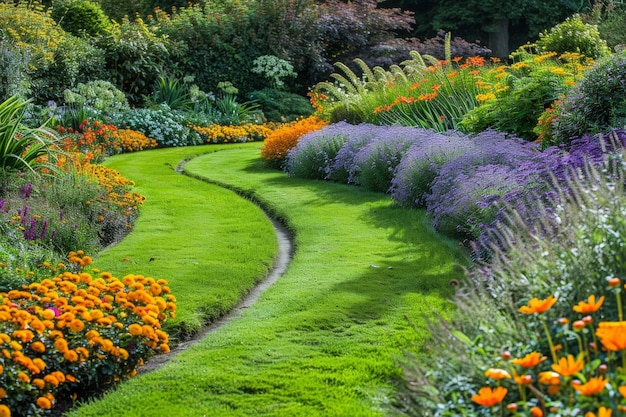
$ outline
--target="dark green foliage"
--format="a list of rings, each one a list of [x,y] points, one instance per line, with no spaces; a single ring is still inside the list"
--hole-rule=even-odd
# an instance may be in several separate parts
[[[626,9],[620,9],[611,13],[604,19],[598,23],[598,30],[602,39],[604,39],[609,47],[615,50],[615,48],[623,48],[626,43],[626,32],[624,28],[626,25]]]
[[[151,99],[157,104],[166,103],[171,109],[190,110],[193,106],[193,102],[189,93],[186,85],[175,78],[171,77],[160,77],[155,86],[155,90]]]
[[[568,92],[562,103],[556,107],[556,117],[553,123],[553,137],[546,140],[545,146],[568,143],[575,138],[590,134],[606,132],[614,128],[624,128],[626,124],[626,52],[621,53],[612,55],[600,61],[591,69],[586,72],[582,81]]]
[[[65,1],[55,2],[52,11],[51,16],[65,31],[77,36],[84,37],[93,37],[107,32],[111,28],[111,23],[109,19],[98,4],[88,0],[67,0]]]
[[[104,79],[108,76],[105,70],[105,51],[88,41],[71,35],[67,35],[56,50],[54,63],[34,75],[32,81],[32,95],[37,103],[45,103],[49,100],[62,101],[64,90],[75,87],[80,83],[85,83],[97,79]]]
[[[291,121],[301,117],[306,117],[313,114],[313,110],[309,102],[306,98],[296,94],[269,88],[264,89],[251,92],[248,97],[258,103],[265,116],[268,121],[278,122]]]
[[[106,68],[110,74],[111,81],[124,92],[131,104],[140,104],[145,96],[150,95],[155,81],[161,76],[168,61],[170,55],[167,47],[169,44],[166,38],[153,32],[140,18],[132,22],[126,19],[120,24],[115,24],[107,35],[98,41],[105,51]]]

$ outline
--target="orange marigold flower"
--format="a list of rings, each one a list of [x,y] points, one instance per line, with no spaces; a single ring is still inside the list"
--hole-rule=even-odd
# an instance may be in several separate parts
[[[58,338],[54,343],[54,347],[61,353],[65,353],[68,349],[68,345],[66,340],[61,338]]]
[[[37,378],[32,380],[32,385],[41,390],[45,387],[45,382],[43,379]]]
[[[0,399],[4,398],[5,396],[6,398],[6,390],[4,388],[0,387]]]
[[[502,387],[491,388],[489,387],[482,387],[477,394],[474,394],[471,398],[471,400],[480,405],[487,407],[491,407],[502,402],[508,391],[506,388]]]
[[[511,378],[511,376],[506,370],[495,368],[489,368],[485,373],[486,377],[494,379],[494,380],[509,379]]]
[[[564,377],[571,376],[579,372],[583,369],[584,365],[583,354],[579,355],[576,359],[573,355],[569,354],[567,357],[563,357],[559,359],[558,363],[552,364],[552,369],[559,374]]]
[[[82,321],[78,319],[75,319],[71,321],[69,325],[70,329],[75,332],[80,332],[83,330],[85,326],[83,322]]]
[[[11,412],[8,406],[4,405],[5,404],[0,404],[0,417],[9,417],[11,416]]]
[[[576,306],[572,307],[574,311],[582,314],[588,314],[596,312],[602,305],[605,298],[604,295],[600,297],[596,303],[595,295],[589,295],[587,302],[583,301],[579,302]]]
[[[36,403],[39,407],[43,409],[48,410],[52,408],[52,404],[48,398],[44,397],[39,397],[36,402]]]
[[[573,384],[573,388],[577,391],[583,395],[590,396],[598,394],[604,390],[609,380],[609,379],[601,376],[599,377],[592,377],[584,384],[579,385]]]
[[[538,352],[532,352],[521,358],[513,359],[511,363],[521,366],[525,368],[531,368],[537,365],[547,359],[547,357],[542,355]]]
[[[31,344],[31,349],[36,352],[38,353],[42,353],[45,352],[45,345],[41,342],[37,341]]]
[[[518,311],[524,314],[533,314],[538,313],[536,314],[542,313],[548,310],[556,303],[557,299],[553,296],[549,296],[549,297],[543,300],[537,299],[539,298],[534,298],[529,301],[528,305],[520,307]]]
[[[610,351],[618,351],[626,349],[626,320],[621,322],[600,322],[596,331],[596,334],[605,348]]]
[[[142,326],[136,323],[133,323],[129,325],[128,330],[130,334],[134,336],[138,336],[142,334],[143,332]]]

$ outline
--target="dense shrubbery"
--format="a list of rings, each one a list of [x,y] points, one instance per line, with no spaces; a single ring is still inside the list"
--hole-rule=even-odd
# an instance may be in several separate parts
[[[265,140],[261,150],[261,157],[265,160],[267,164],[273,167],[280,168],[284,166],[288,153],[298,142],[303,135],[309,132],[317,130],[328,124],[314,116],[308,118],[295,121],[287,124],[273,131]]]
[[[567,18],[565,22],[559,24],[549,30],[540,34],[536,44],[540,52],[554,52],[559,55],[567,52],[574,53],[578,53],[590,58],[597,59],[608,55],[609,51],[605,41],[600,37],[597,26],[584,23],[580,15],[576,15],[572,17]]]

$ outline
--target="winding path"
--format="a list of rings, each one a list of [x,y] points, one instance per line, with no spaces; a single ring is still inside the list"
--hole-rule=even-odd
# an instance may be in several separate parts
[[[204,190],[201,195],[189,195],[190,203],[227,190],[163,169],[164,158],[190,161],[184,166],[187,174],[234,189],[254,199],[294,232],[295,254],[283,276],[258,296],[252,305],[246,303],[232,318],[153,371],[145,373],[123,384],[99,400],[78,407],[67,415],[74,417],[107,416],[230,417],[264,416],[285,417],[377,417],[388,415],[392,410],[400,372],[397,361],[406,349],[415,349],[425,341],[429,332],[424,316],[451,310],[447,298],[452,291],[447,282],[463,274],[457,262],[464,259],[455,242],[446,241],[434,233],[424,212],[395,208],[387,196],[358,190],[344,185],[288,178],[282,173],[266,169],[258,157],[259,144],[248,144],[201,156],[207,149],[170,150],[137,156],[132,164],[128,158],[122,174],[137,181],[140,193],[147,182],[172,183],[185,182],[171,190],[178,193],[180,187]],[[172,196],[161,195],[155,187],[139,220],[159,226],[160,207]],[[145,236],[130,235],[133,239],[149,238],[153,228],[147,227]],[[106,255],[112,263],[121,253]],[[208,285],[198,279],[199,288]]]

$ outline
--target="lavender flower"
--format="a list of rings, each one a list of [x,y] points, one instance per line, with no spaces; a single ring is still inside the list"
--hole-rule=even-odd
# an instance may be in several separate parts
[[[414,143],[405,154],[397,168],[396,173],[392,181],[390,190],[392,198],[401,205],[422,207],[424,203],[424,194],[430,190],[430,185],[437,175],[441,166],[453,158],[475,147],[474,143],[466,136],[459,134],[451,134],[433,133],[427,140]]]
[[[32,194],[34,189],[34,185],[31,183],[25,183],[20,189],[18,193],[19,198],[24,199],[30,198]]]

